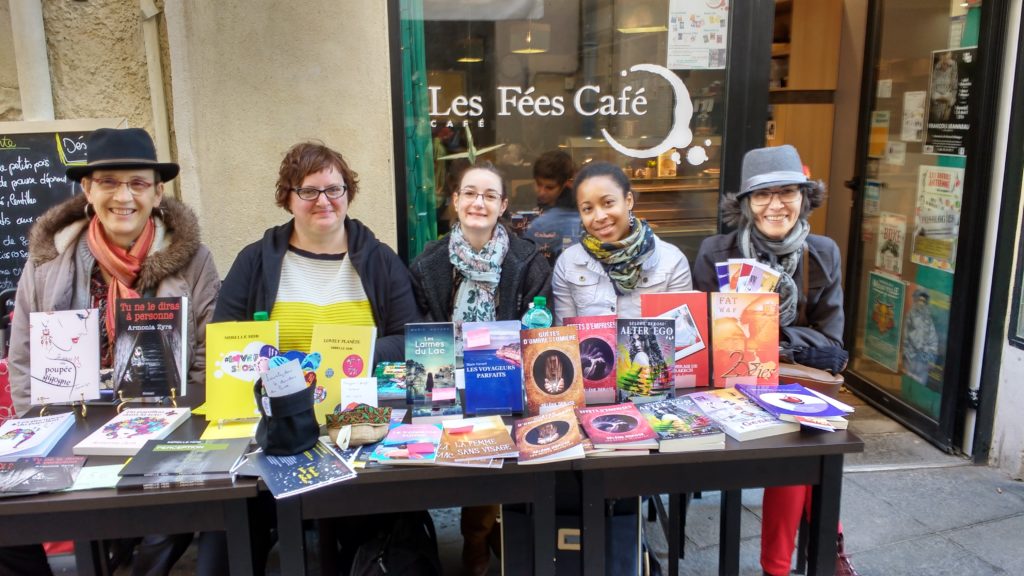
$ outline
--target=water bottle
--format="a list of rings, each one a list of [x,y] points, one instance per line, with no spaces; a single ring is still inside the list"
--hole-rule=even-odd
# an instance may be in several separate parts
[[[553,316],[550,310],[546,306],[546,297],[542,296],[536,296],[523,316],[521,321],[523,329],[531,329],[551,327],[553,320]]]

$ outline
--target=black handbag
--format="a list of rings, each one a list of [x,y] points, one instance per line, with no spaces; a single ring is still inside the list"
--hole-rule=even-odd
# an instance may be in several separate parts
[[[319,436],[319,426],[316,420],[314,408],[314,386],[308,386],[302,390],[285,396],[273,397],[263,395],[262,380],[257,380],[254,386],[254,396],[261,416],[256,431],[255,440],[267,455],[290,455],[299,453],[314,447]]]

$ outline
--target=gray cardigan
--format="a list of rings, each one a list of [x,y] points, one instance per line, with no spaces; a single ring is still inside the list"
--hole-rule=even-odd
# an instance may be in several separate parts
[[[807,237],[809,272],[808,277],[809,289],[805,290],[803,286],[802,259],[794,275],[794,280],[801,295],[807,293],[806,312],[806,325],[782,327],[780,331],[780,346],[787,349],[835,346],[843,348],[844,317],[840,251],[832,238],[812,234]],[[743,257],[737,242],[737,232],[727,234],[712,236],[703,241],[693,268],[693,273],[695,289],[707,292],[719,291],[715,263]]]

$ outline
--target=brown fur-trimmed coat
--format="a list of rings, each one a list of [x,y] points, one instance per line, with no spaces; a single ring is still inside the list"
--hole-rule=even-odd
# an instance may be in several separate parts
[[[35,222],[29,236],[29,257],[20,279],[17,291],[9,357],[11,392],[16,414],[23,415],[30,405],[29,344],[29,316],[30,312],[86,308],[90,306],[89,283],[95,260],[87,245],[84,195],[79,195],[50,209]],[[186,404],[195,407],[205,400],[205,326],[212,316],[221,283],[210,251],[201,243],[198,221],[191,209],[165,195],[161,204],[162,211],[155,211],[156,233],[152,249],[144,261],[135,288],[141,295],[149,297],[170,297],[185,296],[189,299],[187,336],[189,343],[189,371]]]

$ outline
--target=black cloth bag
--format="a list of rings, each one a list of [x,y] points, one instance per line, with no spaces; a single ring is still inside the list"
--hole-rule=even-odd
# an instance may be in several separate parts
[[[267,455],[290,455],[299,453],[314,447],[319,436],[319,427],[316,420],[314,408],[314,386],[308,386],[301,391],[280,397],[264,396],[262,381],[258,379],[254,386],[254,395],[261,416],[255,434],[256,441]]]

